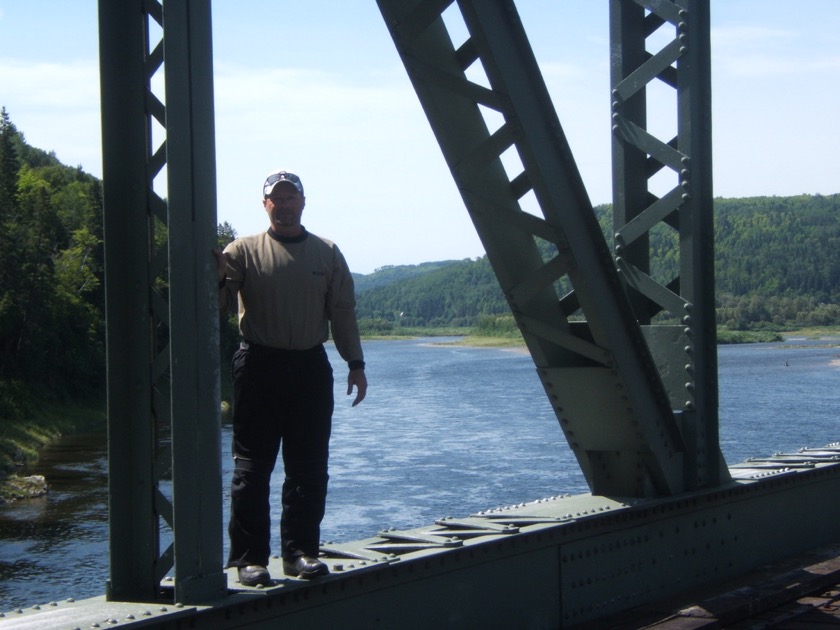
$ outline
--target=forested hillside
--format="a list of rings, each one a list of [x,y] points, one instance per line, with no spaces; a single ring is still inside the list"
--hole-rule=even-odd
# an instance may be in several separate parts
[[[469,260],[459,261],[400,282],[395,282],[366,291],[358,291],[357,310],[359,317],[389,321],[406,327],[429,326],[469,326],[474,324],[481,315],[503,313],[507,311],[507,306],[495,276],[485,256],[475,261]]]
[[[837,325],[840,321],[840,194],[823,196],[767,197],[740,199],[721,199],[716,201],[716,279],[719,322],[734,329],[757,328],[770,326]]]
[[[0,118],[0,317],[0,399],[13,414],[16,403],[34,392],[56,397],[102,391],[104,380],[104,305],[101,183],[80,169],[62,165],[54,155],[27,145],[3,108]],[[840,195],[716,199],[716,269],[719,323],[736,330],[840,324]],[[400,327],[466,327],[486,325],[487,316],[510,313],[486,258],[383,267],[372,274],[356,277],[359,315],[364,332],[388,332]],[[670,277],[676,265],[673,235],[664,230],[652,233],[653,273],[659,279]],[[228,352],[236,342],[235,322],[223,321],[222,352]],[[609,206],[596,208],[605,233],[611,234]],[[219,225],[219,239],[223,244],[237,235],[232,225]]]
[[[356,292],[363,293],[372,289],[411,279],[450,265],[456,261],[447,261],[427,262],[416,265],[401,265],[397,266],[391,265],[382,267],[376,270],[376,273],[364,275],[360,274],[353,274]]]
[[[833,325],[840,323],[840,194],[715,200],[716,268],[718,323],[735,330]],[[397,326],[476,325],[482,316],[508,313],[509,309],[486,258],[455,262],[416,277],[358,292],[358,311],[366,330],[386,331]],[[661,281],[673,278],[678,264],[673,231],[661,228],[651,234],[652,275]],[[596,210],[609,242],[611,231],[610,206],[599,206]],[[378,271],[365,278],[376,278]],[[544,257],[551,255],[545,246]]]
[[[0,294],[0,398],[7,413],[34,393],[55,396],[71,393],[82,395],[102,387],[104,373],[104,318],[103,257],[101,223],[101,188],[98,180],[80,169],[63,166],[53,155],[27,145],[3,108],[0,112]]]

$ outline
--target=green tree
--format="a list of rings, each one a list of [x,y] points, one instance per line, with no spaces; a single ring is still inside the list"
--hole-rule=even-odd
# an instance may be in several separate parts
[[[239,338],[238,315],[235,313],[228,313],[224,314],[220,314],[219,326],[220,332],[220,360],[223,367],[228,365],[233,354],[239,343]],[[237,238],[237,232],[228,221],[217,225],[217,244],[220,249],[224,249],[225,246]]]
[[[237,238],[237,232],[229,222],[225,222],[217,225],[217,243],[219,248],[222,249]]]
[[[69,392],[84,393],[100,383],[104,374],[104,333],[102,277],[101,193],[98,181],[82,171],[61,165],[53,156],[27,146],[8,118],[3,116],[2,133],[13,137],[0,139],[3,169],[15,162],[5,158],[9,151],[20,156],[16,173],[14,195],[5,194],[6,203],[0,216],[2,240],[0,268],[0,379],[9,382],[15,379],[56,396]],[[5,182],[10,176],[5,171],[1,177]]]
[[[4,221],[9,216],[13,214],[16,210],[17,182],[17,174],[20,168],[20,163],[15,142],[17,131],[10,119],[4,106],[0,111],[0,221]]]
[[[8,373],[11,360],[11,354],[14,350],[13,336],[18,324],[17,306],[15,302],[16,295],[10,289],[15,280],[15,262],[19,259],[16,240],[16,219],[19,214],[17,200],[17,179],[20,165],[15,142],[17,132],[4,106],[0,112],[0,380]]]

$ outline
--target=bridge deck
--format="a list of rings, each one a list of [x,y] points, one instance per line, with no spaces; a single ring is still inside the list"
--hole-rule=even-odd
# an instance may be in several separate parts
[[[738,579],[693,592],[687,597],[638,608],[610,618],[579,626],[579,630],[619,630],[623,629],[676,630],[771,628],[778,630],[816,630],[820,628],[840,627],[840,545],[831,545],[762,567]]]
[[[337,619],[354,621],[358,627],[445,628],[491,627],[654,628],[661,630],[753,627],[753,619],[762,614],[761,627],[814,627],[817,621],[840,625],[837,611],[840,581],[840,504],[829,499],[840,493],[840,444],[744,462],[729,469],[733,480],[723,487],[669,498],[633,499],[586,495],[560,496],[456,518],[443,518],[428,526],[409,530],[387,530],[370,539],[321,546],[332,574],[311,582],[283,577],[277,559],[269,564],[276,583],[261,589],[240,587],[232,570],[228,575],[228,595],[205,605],[173,605],[173,583],[164,581],[161,601],[153,603],[108,602],[102,597],[81,601],[59,601],[2,613],[0,630],[70,629],[95,627],[196,628],[306,628],[330,627]]]
[[[690,596],[634,609],[613,617],[575,626],[579,630],[627,630],[644,628],[650,630],[678,630],[770,628],[778,630],[817,630],[824,627],[840,627],[840,544],[821,548],[778,563],[765,566],[738,579],[693,592]],[[155,627],[162,622],[177,624],[178,620],[193,616],[201,607],[106,602],[103,596],[79,602],[57,602],[35,607],[29,610],[1,613],[0,628],[10,630],[50,627],[84,628],[118,626],[126,624]],[[230,583],[235,584],[235,577],[231,571]],[[241,593],[253,592],[257,589],[243,589]]]

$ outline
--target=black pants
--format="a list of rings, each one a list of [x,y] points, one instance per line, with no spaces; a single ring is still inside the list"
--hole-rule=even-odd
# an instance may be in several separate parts
[[[288,560],[303,555],[317,557],[320,537],[320,524],[324,515],[328,478],[328,452],[334,403],[332,370],[323,346],[304,351],[287,351],[245,344],[234,355],[232,363],[234,394],[233,427],[233,453],[235,464],[232,480],[229,531],[231,545],[228,566],[267,565],[270,552],[270,532],[269,483],[281,446],[285,476],[282,492],[281,541],[282,556]]]

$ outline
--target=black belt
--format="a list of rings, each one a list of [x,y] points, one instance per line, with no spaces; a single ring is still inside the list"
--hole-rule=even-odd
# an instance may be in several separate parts
[[[320,354],[324,352],[324,348],[323,344],[319,344],[311,348],[302,350],[297,350],[277,348],[254,343],[246,340],[240,341],[240,348],[244,350],[260,353],[271,354],[279,356],[296,357],[304,357],[312,355]]]

